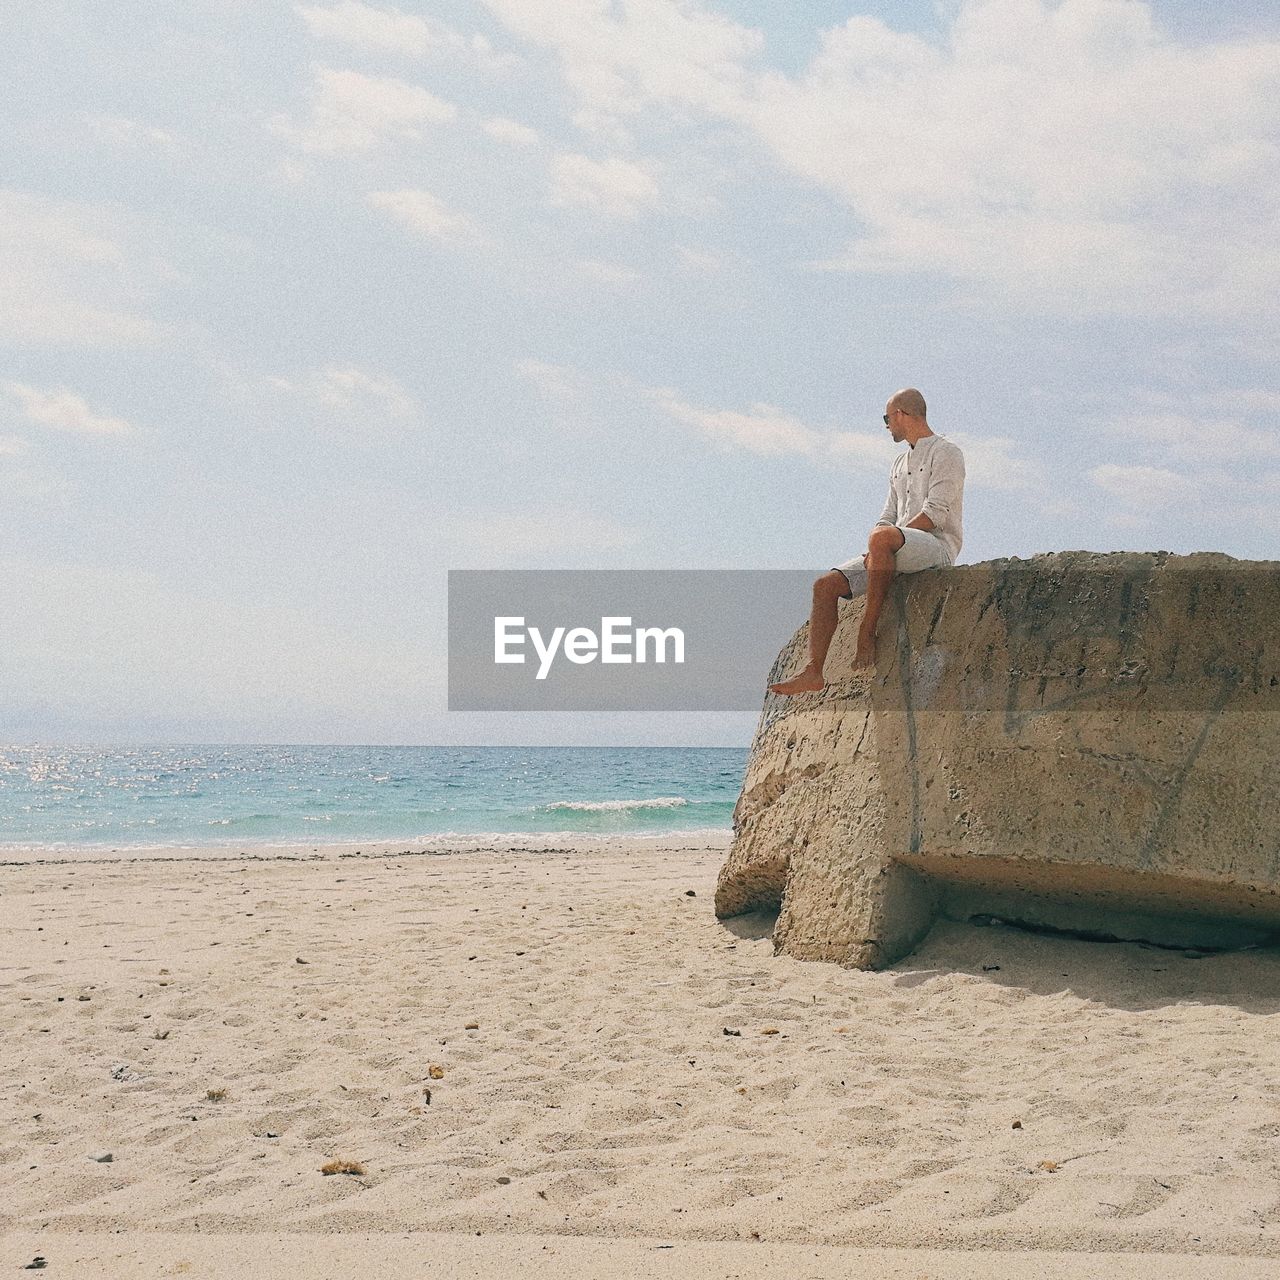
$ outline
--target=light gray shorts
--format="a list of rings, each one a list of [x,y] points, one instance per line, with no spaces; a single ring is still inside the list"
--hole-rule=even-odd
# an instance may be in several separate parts
[[[924,530],[899,527],[905,538],[903,546],[895,553],[895,571],[901,573],[913,573],[928,569],[952,567],[945,547],[939,538]],[[853,596],[864,594],[866,589],[865,555],[860,554],[852,559],[834,567],[845,575]]]

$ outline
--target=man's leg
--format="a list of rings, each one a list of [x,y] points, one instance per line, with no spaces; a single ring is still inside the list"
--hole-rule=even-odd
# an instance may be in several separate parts
[[[866,603],[858,637],[856,652],[853,665],[856,670],[875,666],[876,630],[882,607],[895,572],[895,554],[907,541],[901,530],[890,526],[878,526],[869,537],[866,559],[867,579]]]
[[[806,667],[794,678],[768,686],[772,692],[785,695],[821,690],[824,686],[823,664],[837,625],[838,599],[852,595],[850,584],[842,572],[833,569],[814,581],[809,637],[809,658]]]

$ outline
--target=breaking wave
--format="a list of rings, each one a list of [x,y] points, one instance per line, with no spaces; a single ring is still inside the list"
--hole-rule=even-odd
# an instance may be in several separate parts
[[[679,796],[639,799],[599,801],[561,801],[553,802],[542,807],[544,811],[572,811],[593,812],[624,811],[644,809],[668,809],[682,807],[689,804],[689,800]]]

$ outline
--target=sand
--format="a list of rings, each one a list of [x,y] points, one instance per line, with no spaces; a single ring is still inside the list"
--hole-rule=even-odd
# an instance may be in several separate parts
[[[46,1256],[50,1275],[329,1275],[342,1257],[381,1275],[1160,1275],[1272,1275],[1280,1268],[1280,953],[1268,949],[1210,956],[942,923],[914,955],[879,974],[773,957],[767,917],[716,922],[711,901],[725,841],[714,837],[427,849],[345,848],[129,859],[8,855],[0,870],[4,1036],[0,1044],[0,1268]],[[331,1160],[356,1162],[363,1173],[320,1173]]]

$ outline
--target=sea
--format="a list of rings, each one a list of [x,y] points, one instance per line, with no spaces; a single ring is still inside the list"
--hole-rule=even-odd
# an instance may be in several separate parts
[[[747,748],[583,747],[237,746],[18,746],[0,747],[0,850],[144,850],[148,848],[338,844],[356,841],[439,841],[439,837],[503,835],[663,835],[728,830],[746,765]]]

